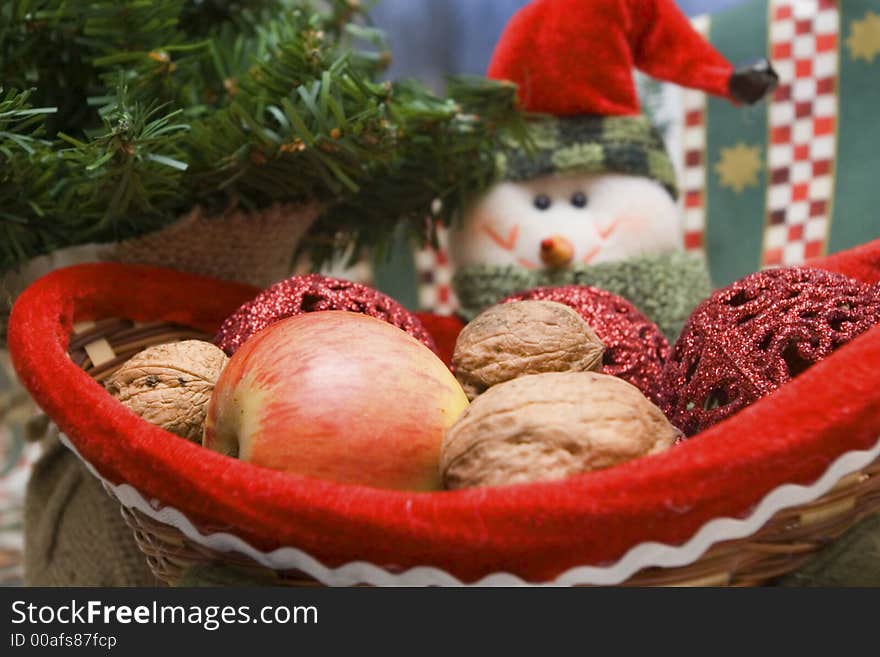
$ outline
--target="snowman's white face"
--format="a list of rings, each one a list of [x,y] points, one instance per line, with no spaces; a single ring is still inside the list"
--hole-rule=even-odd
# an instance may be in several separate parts
[[[683,246],[683,228],[679,210],[667,191],[658,183],[646,177],[614,174],[551,175],[520,183],[503,182],[495,185],[469,210],[461,226],[453,230],[450,240],[450,251],[455,265],[459,267],[481,264],[516,265],[530,269],[556,268],[623,260],[634,256],[681,250]]]

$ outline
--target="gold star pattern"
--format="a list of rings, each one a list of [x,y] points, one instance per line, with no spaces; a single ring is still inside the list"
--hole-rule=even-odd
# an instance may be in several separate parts
[[[732,190],[739,194],[749,187],[758,186],[758,174],[764,168],[760,146],[749,146],[739,141],[733,148],[722,148],[720,161],[716,164],[714,168],[720,179],[721,186]]]
[[[880,17],[872,11],[868,11],[863,19],[852,21],[851,26],[851,32],[847,42],[852,60],[858,60],[863,59],[869,63],[873,63],[880,51]]]

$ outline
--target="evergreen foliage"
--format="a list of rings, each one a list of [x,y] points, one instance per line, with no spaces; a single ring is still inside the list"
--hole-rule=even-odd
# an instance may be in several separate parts
[[[505,135],[522,133],[513,87],[480,79],[462,78],[451,83],[449,98],[439,98],[417,82],[383,83],[379,77],[389,58],[381,34],[369,26],[359,0],[9,0],[0,5],[0,119],[0,273],[55,248],[88,242],[112,241],[140,235],[165,225],[196,204],[219,211],[235,203],[256,211],[276,202],[321,201],[328,211],[318,224],[312,246],[320,260],[355,241],[363,246],[383,245],[401,219],[421,238],[431,234],[436,221],[450,221],[468,197],[492,175],[492,152]]]

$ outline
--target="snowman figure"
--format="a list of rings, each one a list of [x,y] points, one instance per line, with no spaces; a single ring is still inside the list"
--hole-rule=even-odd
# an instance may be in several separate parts
[[[534,287],[573,284],[591,284],[627,298],[654,320],[671,339],[676,335],[693,307],[711,291],[704,259],[686,254],[674,170],[660,135],[641,113],[632,69],[743,103],[755,103],[774,87],[778,78],[767,61],[737,71],[696,31],[672,0],[535,0],[514,16],[496,47],[488,77],[517,84],[521,108],[535,116],[529,125],[531,146],[527,151],[515,145],[497,155],[497,182],[471,204],[462,221],[450,234],[450,252],[456,272],[454,285],[467,318],[509,294]]]

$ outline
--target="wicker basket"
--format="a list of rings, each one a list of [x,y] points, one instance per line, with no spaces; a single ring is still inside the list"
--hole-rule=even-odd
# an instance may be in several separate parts
[[[758,532],[743,539],[716,544],[694,563],[679,568],[647,568],[626,581],[625,585],[648,586],[686,586],[709,585],[753,586],[762,584],[799,568],[816,551],[871,514],[880,511],[880,459],[868,467],[841,480],[832,491],[810,504],[783,510],[770,519]],[[122,512],[151,568],[158,578],[169,584],[179,581],[183,573],[193,567],[215,564],[233,565],[283,585],[299,586],[320,585],[316,580],[301,572],[268,570],[243,554],[215,551],[189,538],[176,527],[158,521],[137,510],[123,505]],[[163,322],[137,325],[126,320],[109,319],[77,326],[69,344],[72,360],[101,382],[133,355],[148,346],[177,340],[205,338],[204,333]]]

